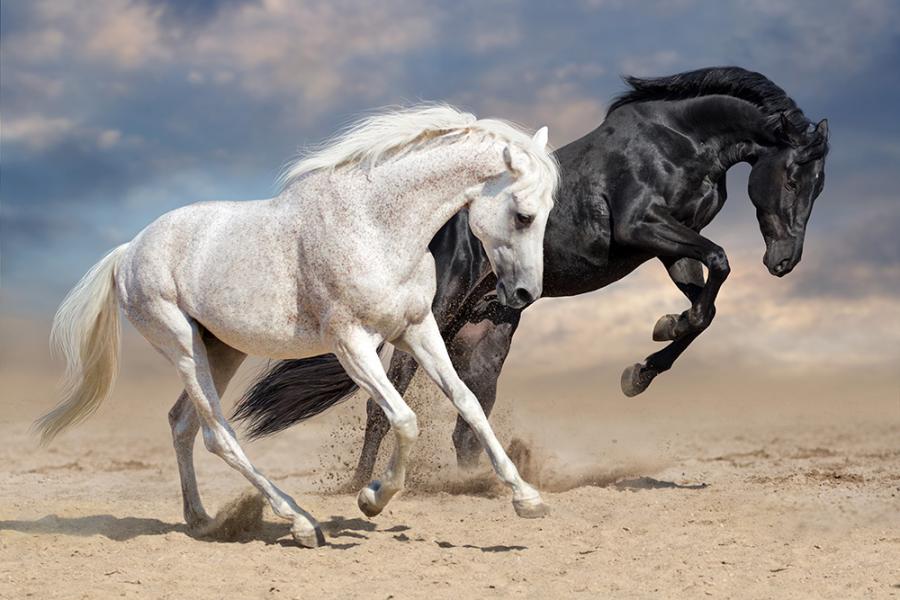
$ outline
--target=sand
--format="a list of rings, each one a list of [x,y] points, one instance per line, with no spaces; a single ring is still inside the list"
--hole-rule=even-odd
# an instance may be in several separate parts
[[[43,359],[43,341],[4,352],[0,364],[0,598],[397,598],[646,598],[900,598],[900,394],[896,375],[883,373],[765,375],[719,369],[710,380],[688,369],[657,382],[645,396],[625,400],[617,390],[617,367],[531,381],[526,366],[512,364],[502,380],[496,424],[499,435],[513,446],[524,473],[543,489],[552,514],[543,520],[517,519],[507,492],[496,484],[486,468],[474,474],[457,473],[448,441],[453,414],[425,381],[414,388],[424,433],[416,452],[410,489],[394,500],[382,516],[368,520],[357,509],[354,495],[332,491],[348,476],[361,440],[362,402],[358,400],[280,436],[245,445],[255,464],[322,521],[329,545],[315,550],[297,548],[284,524],[248,490],[248,483],[197,444],[200,489],[209,512],[221,512],[219,533],[207,536],[190,535],[182,524],[179,484],[165,416],[179,389],[163,360],[127,337],[123,372],[113,397],[95,417],[42,450],[28,431],[29,422],[53,404],[54,365]],[[241,371],[238,388],[258,364]]]

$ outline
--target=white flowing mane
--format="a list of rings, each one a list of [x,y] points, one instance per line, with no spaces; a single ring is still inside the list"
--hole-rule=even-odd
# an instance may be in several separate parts
[[[555,158],[547,148],[538,148],[528,133],[516,125],[500,119],[478,119],[473,115],[446,104],[422,104],[406,108],[391,108],[364,118],[352,124],[335,137],[314,148],[286,166],[278,178],[279,187],[283,189],[302,176],[317,170],[332,170],[342,166],[357,164],[373,165],[386,154],[394,153],[421,141],[469,131],[480,131],[516,145],[546,171],[542,181],[555,191],[558,181],[558,166]]]

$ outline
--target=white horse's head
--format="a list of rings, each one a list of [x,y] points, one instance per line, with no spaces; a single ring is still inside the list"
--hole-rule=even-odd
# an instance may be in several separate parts
[[[499,302],[514,308],[522,308],[539,298],[542,292],[543,266],[543,239],[547,220],[553,204],[553,195],[558,179],[557,165],[547,148],[548,130],[543,126],[532,138],[506,142],[502,149],[500,158],[505,168],[483,185],[469,191],[468,203],[470,228],[483,245],[498,282],[496,288]]]

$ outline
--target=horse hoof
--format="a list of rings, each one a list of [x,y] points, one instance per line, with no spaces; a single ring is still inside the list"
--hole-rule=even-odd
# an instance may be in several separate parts
[[[549,515],[550,509],[539,497],[526,500],[513,500],[513,505],[517,515],[521,518],[542,518]]]
[[[659,319],[654,326],[652,336],[653,341],[661,342],[668,341],[676,340],[675,330],[679,316],[672,314],[668,314],[659,318]]]
[[[645,391],[654,377],[643,375],[644,365],[640,363],[636,363],[624,369],[621,379],[621,387],[625,396],[629,397],[633,397]]]
[[[376,493],[380,487],[380,482],[376,480],[360,490],[357,499],[359,509],[368,517],[374,517],[381,513],[383,507],[378,504],[376,498]]]
[[[203,513],[192,513],[189,515],[185,515],[185,519],[188,531],[195,533],[204,531],[209,529],[213,523],[213,519],[204,511]]]
[[[299,546],[307,548],[317,548],[325,545],[325,539],[323,534],[319,525],[317,524],[310,529],[309,524],[304,524],[303,528],[292,528],[291,533],[293,538]]]

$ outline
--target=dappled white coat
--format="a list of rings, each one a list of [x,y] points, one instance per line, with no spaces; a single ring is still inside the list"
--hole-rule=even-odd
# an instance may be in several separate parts
[[[453,370],[430,308],[435,294],[435,267],[427,246],[440,227],[464,206],[470,209],[470,225],[483,244],[496,273],[500,300],[520,305],[540,296],[543,260],[542,239],[557,180],[556,165],[546,148],[546,128],[532,138],[503,121],[476,119],[447,106],[428,106],[376,115],[360,122],[337,140],[287,169],[282,192],[272,200],[198,203],[165,214],[94,267],[61,305],[54,326],[54,338],[68,359],[67,390],[62,404],[39,422],[46,439],[93,411],[108,393],[115,371],[118,303],[134,326],[173,363],[185,384],[185,392],[170,413],[184,497],[185,519],[194,527],[208,522],[197,491],[191,448],[199,428],[208,448],[246,476],[268,499],[277,515],[292,520],[294,537],[304,546],[318,545],[323,539],[315,520],[252,466],[223,416],[218,398],[246,354],[293,359],[334,351],[349,375],[383,407],[398,437],[388,472],[360,492],[359,507],[368,515],[378,514],[403,484],[408,454],[418,431],[414,414],[389,382],[375,349],[385,340],[411,352],[478,433],[501,479],[513,488],[514,507],[521,516],[539,516],[546,512],[537,491],[522,480],[491,430],[478,403]]]

